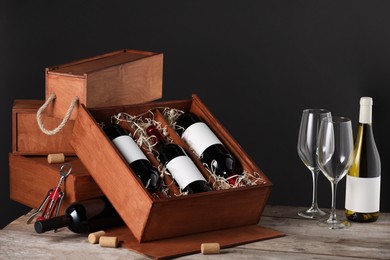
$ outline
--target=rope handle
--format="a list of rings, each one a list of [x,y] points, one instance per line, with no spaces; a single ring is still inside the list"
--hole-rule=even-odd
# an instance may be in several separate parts
[[[61,123],[55,128],[51,130],[47,130],[44,126],[42,120],[42,114],[50,103],[56,98],[55,92],[49,96],[49,97],[46,101],[39,109],[37,112],[37,121],[38,125],[42,132],[46,134],[47,135],[54,135],[56,134],[63,129],[70,117],[75,106],[79,99],[76,95],[74,99],[72,102]]]

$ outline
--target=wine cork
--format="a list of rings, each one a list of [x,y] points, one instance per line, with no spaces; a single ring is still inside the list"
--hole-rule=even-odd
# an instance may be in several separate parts
[[[219,254],[220,252],[220,244],[218,243],[202,243],[201,246],[201,253],[204,254]]]
[[[100,237],[104,236],[106,233],[103,231],[96,231],[98,232],[90,233],[88,236],[88,240],[91,244],[95,244],[99,243],[99,241]]]
[[[109,247],[114,248],[118,247],[118,239],[117,237],[105,236],[101,236],[99,240],[99,245],[102,247]]]
[[[57,163],[63,163],[65,161],[65,157],[63,153],[58,153],[56,154],[49,154],[47,158],[49,164],[50,162],[50,164]]]

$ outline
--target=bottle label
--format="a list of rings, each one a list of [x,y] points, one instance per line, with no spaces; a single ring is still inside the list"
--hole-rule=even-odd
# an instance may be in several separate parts
[[[141,150],[135,142],[130,136],[124,135],[116,138],[112,140],[112,141],[124,157],[129,164],[137,160],[143,159],[148,160],[144,153]]]
[[[216,144],[222,144],[220,140],[218,138],[205,123],[201,122],[196,122],[198,123],[195,123],[190,126],[183,132],[182,137],[187,144],[192,148],[197,156],[200,157],[205,150],[210,146]]]
[[[346,185],[346,195],[345,208],[351,211],[361,213],[371,213],[379,211],[380,199],[380,177],[368,178],[364,178],[354,177],[347,174]]]
[[[186,187],[191,183],[195,181],[206,181],[205,179],[201,173],[196,166],[188,156],[180,156],[176,157],[167,163],[166,167],[180,187],[180,188],[184,189]]]

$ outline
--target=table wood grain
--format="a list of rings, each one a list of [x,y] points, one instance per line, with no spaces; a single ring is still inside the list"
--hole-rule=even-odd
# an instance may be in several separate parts
[[[379,220],[373,223],[353,223],[349,229],[341,230],[330,230],[317,226],[316,221],[299,218],[295,213],[302,209],[297,207],[267,205],[259,224],[286,233],[284,237],[251,243],[230,248],[222,249],[220,255],[210,255],[194,254],[178,258],[181,259],[305,259],[390,259],[390,213],[381,213]],[[18,218],[0,231],[0,259],[21,259],[25,258],[46,259],[149,259],[144,256],[124,248],[104,248],[89,243],[85,235],[75,234],[64,228],[58,233],[50,232],[42,234],[36,234],[32,225],[26,225],[27,215]],[[343,211],[337,213],[342,217]]]

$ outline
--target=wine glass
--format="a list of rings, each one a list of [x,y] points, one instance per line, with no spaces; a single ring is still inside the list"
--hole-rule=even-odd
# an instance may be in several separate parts
[[[298,139],[297,151],[299,156],[308,169],[311,171],[312,175],[313,184],[312,201],[311,207],[309,209],[298,212],[299,216],[307,218],[316,219],[320,218],[326,215],[325,211],[320,210],[317,203],[317,184],[318,176],[320,171],[317,165],[316,160],[316,149],[318,132],[320,125],[321,119],[325,117],[331,117],[330,111],[323,109],[305,109],[302,113]]]
[[[353,151],[354,147],[351,120],[344,117],[336,117],[334,116],[330,118],[323,118],[321,122],[317,144],[317,162],[320,169],[331,184],[332,194],[332,205],[330,215],[328,218],[321,219],[318,223],[321,226],[327,227],[330,229],[340,229],[348,227],[352,224],[346,220],[338,220],[336,214],[336,192],[338,183],[346,174],[352,165],[353,159]]]

